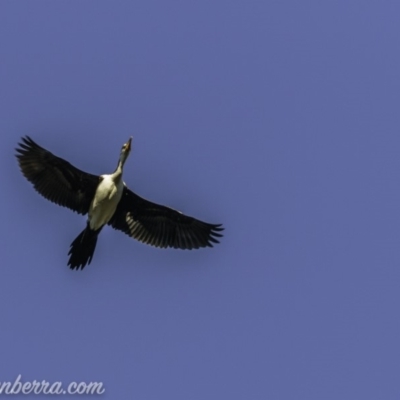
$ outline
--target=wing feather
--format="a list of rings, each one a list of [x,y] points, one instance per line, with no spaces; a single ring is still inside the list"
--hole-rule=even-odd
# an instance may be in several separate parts
[[[72,165],[68,162],[56,156],[38,145],[28,136],[22,138],[16,151],[16,156],[21,170],[26,179],[32,183],[36,191],[49,200],[61,206],[69,208],[81,214],[86,214],[89,209],[90,203],[94,196],[99,181],[99,177],[82,171]]]
[[[168,207],[153,203],[135,194],[125,186],[123,194],[116,211],[109,223],[113,228],[119,230],[140,241],[153,246],[162,248],[171,247],[183,249],[196,249],[202,247],[213,247],[212,243],[219,243],[218,238],[223,236],[220,232],[224,229],[221,224],[212,224],[206,223],[181,213]]]

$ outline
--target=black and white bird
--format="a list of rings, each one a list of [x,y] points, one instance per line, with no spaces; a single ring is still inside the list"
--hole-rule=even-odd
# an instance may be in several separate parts
[[[130,153],[132,136],[122,147],[117,167],[113,174],[95,175],[84,172],[36,144],[30,137],[26,135],[19,144],[16,155],[21,170],[26,179],[32,183],[37,192],[49,200],[61,206],[67,207],[82,215],[89,214],[86,227],[71,244],[68,255],[70,256],[68,263],[71,269],[82,269],[91,262],[95,249],[98,236],[103,227],[107,224],[146,244],[163,248],[196,249],[204,247],[213,247],[212,243],[217,243],[223,229],[221,224],[209,224],[185,215],[180,212],[167,207],[153,203],[139,196],[130,190],[122,180],[123,167]]]

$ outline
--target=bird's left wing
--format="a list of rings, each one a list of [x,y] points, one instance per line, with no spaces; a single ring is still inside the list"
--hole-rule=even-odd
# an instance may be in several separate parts
[[[201,247],[213,247],[211,243],[219,243],[217,238],[223,236],[219,232],[223,230],[221,224],[209,224],[183,214],[170,208],[156,204],[142,198],[134,193],[125,186],[122,197],[112,218],[108,223],[114,228],[122,231],[128,235],[144,243],[157,247],[165,248],[170,247],[184,249],[197,249]]]
[[[49,200],[61,206],[67,207],[81,214],[87,214],[92,199],[93,199],[99,180],[98,176],[83,172],[66,161],[54,155],[38,145],[27,135],[22,140],[18,147],[16,156],[21,170],[23,174],[33,185],[37,192]]]

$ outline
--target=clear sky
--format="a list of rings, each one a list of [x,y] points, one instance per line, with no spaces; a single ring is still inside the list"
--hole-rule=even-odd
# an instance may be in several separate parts
[[[5,1],[0,1],[0,177],[1,181],[0,382],[22,376],[23,380],[72,381],[103,381],[107,399],[242,400],[309,400],[400,399],[400,370],[400,2],[383,1],[172,1],[150,0],[126,1]],[[48,149],[86,171],[99,174],[114,171],[122,144],[133,134],[133,150],[125,166],[124,179],[129,187],[142,196],[212,223],[223,223],[226,229],[221,244],[212,249],[193,251],[161,250],[140,243],[108,227],[102,230],[92,264],[82,272],[67,269],[69,244],[85,226],[85,218],[49,202],[38,195],[20,173],[13,153],[20,137],[27,134]]]

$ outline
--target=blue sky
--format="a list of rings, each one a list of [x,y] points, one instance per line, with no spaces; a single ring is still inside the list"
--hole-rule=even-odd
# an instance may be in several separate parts
[[[117,399],[298,399],[398,399],[400,395],[400,211],[400,113],[399,4],[395,2],[351,1],[147,1],[4,1],[0,2],[0,117],[1,235],[2,257],[0,287],[0,383],[22,375],[23,380],[72,381],[103,381],[106,391],[104,398]],[[20,173],[13,152],[21,136],[28,135],[46,148],[89,173],[109,173],[115,169],[121,145],[133,134],[133,149],[124,171],[125,183],[141,196],[226,228],[223,240],[216,248],[194,251],[162,250],[143,245],[108,227],[102,231],[92,264],[83,271],[70,271],[67,266],[69,244],[85,226],[85,218],[42,199]]]

